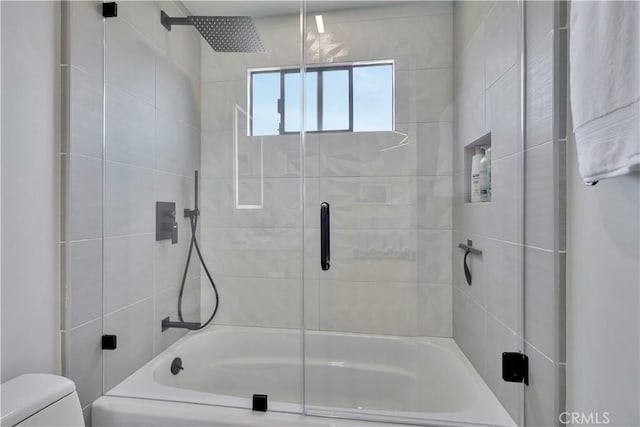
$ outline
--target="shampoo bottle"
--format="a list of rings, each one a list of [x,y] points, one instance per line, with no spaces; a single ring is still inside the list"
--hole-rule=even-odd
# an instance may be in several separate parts
[[[488,165],[487,159],[484,149],[481,152],[479,167],[479,177],[480,197],[480,201],[485,202],[489,201],[489,188]]]
[[[491,157],[492,151],[491,146],[489,146],[485,148],[486,165],[487,169],[488,189],[488,201],[490,201],[492,197],[492,185],[491,164]]]
[[[480,162],[482,155],[480,147],[475,147],[475,153],[472,157],[471,168],[471,203],[481,202],[480,179]]]

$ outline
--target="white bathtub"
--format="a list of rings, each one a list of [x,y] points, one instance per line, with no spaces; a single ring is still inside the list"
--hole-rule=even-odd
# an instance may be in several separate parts
[[[379,422],[426,425],[461,426],[475,425],[510,426],[516,425],[451,338],[411,338],[323,332],[307,332],[305,338],[305,404],[307,416],[303,416],[302,390],[301,341],[299,332],[276,329],[224,327],[216,326],[186,336],[145,365],[93,404],[92,417],[94,426],[150,425],[159,426],[299,426],[368,426],[372,422],[341,420],[332,417],[374,420]],[[252,394],[267,394],[269,398],[267,414],[249,411]],[[174,357],[182,358],[184,369],[176,376],[169,371]]]

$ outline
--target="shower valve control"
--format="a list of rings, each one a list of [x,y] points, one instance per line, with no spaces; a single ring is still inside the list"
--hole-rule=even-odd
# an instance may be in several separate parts
[[[173,245],[178,242],[178,231],[176,219],[176,209],[175,202],[156,202],[156,241],[171,239]]]

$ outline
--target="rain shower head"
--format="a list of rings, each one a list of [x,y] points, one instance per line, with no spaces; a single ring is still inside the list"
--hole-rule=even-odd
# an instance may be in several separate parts
[[[265,50],[253,20],[250,16],[202,16],[170,17],[163,11],[161,11],[161,23],[167,30],[171,31],[171,25],[193,25],[216,52],[265,52]]]

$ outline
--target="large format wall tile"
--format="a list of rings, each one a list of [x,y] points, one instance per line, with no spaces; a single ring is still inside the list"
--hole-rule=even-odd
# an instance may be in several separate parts
[[[526,177],[525,181],[526,213],[525,243],[530,246],[551,250],[554,249],[556,229],[554,225],[557,218],[549,214],[554,209],[558,193],[553,191],[556,184],[556,173],[554,163],[549,160],[554,158],[554,143],[547,143],[532,148],[526,151],[526,163],[525,167]]]
[[[486,370],[484,376],[485,381],[504,407],[514,420],[520,420],[522,406],[521,399],[521,392],[522,384],[507,382],[502,379],[502,352],[506,351],[515,352],[521,350],[521,341],[520,334],[516,333],[498,321],[491,315],[486,315],[486,352],[485,356],[486,366]]]
[[[154,261],[155,293],[161,292],[178,287],[182,280],[191,238],[191,233],[189,229],[182,228],[178,226],[178,244],[172,244],[170,240],[156,242],[154,249]],[[194,249],[192,253],[189,269],[187,275],[187,279],[192,279],[200,276],[201,273],[200,262]],[[198,240],[199,244],[204,248],[204,240]]]
[[[103,99],[102,74],[94,75],[88,74],[74,67],[67,67],[67,73],[69,93],[69,103],[68,114],[70,119],[68,125],[68,144],[70,153],[98,158],[102,158],[103,144],[103,130],[102,126],[103,114]]]
[[[155,207],[153,199],[153,174],[151,170],[138,168],[106,161],[105,188],[105,221],[104,226],[105,236],[113,236],[155,232],[155,225],[151,218],[155,218]]]
[[[116,162],[124,163],[139,167],[152,168],[154,163],[155,128],[154,130],[155,114],[153,106],[129,94],[111,86],[106,86],[106,114],[105,119],[109,125],[105,127],[105,159]]]
[[[201,199],[202,221],[203,228],[218,227],[286,227],[291,228],[300,226],[301,199],[300,192],[300,180],[296,178],[264,179],[264,203],[262,209],[235,209],[234,182],[229,179],[205,179],[201,180],[203,194],[208,196]]]
[[[519,1],[499,1],[495,2],[486,19],[485,36],[485,50],[486,54],[485,71],[485,76],[486,88],[491,85],[518,60],[518,43],[519,37],[518,33],[519,21]]]
[[[330,201],[331,207],[331,229],[388,228],[416,228],[416,179],[411,177],[383,178],[327,178],[321,180],[320,199],[324,201]]]
[[[68,208],[69,240],[100,238],[102,234],[103,201],[102,192],[102,160],[81,156],[69,155],[69,181]]]
[[[446,122],[452,120],[452,74],[451,69],[427,69],[411,71],[396,71],[396,123],[422,122]]]
[[[554,365],[552,361],[544,356],[528,343],[525,347],[525,352],[529,358],[529,376],[530,382],[528,387],[525,387],[524,395],[525,399],[525,425],[536,427],[544,427],[556,424],[557,420],[555,409],[555,400],[556,394]]]
[[[411,155],[411,151],[406,147],[389,150],[383,150],[401,142],[404,136],[391,132],[369,132],[347,133],[337,132],[333,133],[319,134],[319,140],[320,168],[319,172],[320,176],[343,177],[361,176],[366,177],[393,176],[410,176],[415,175],[415,160]],[[410,141],[414,146],[417,141]]]
[[[550,30],[540,37],[527,42],[527,65],[526,106],[527,110],[526,135],[525,140],[528,148],[553,140],[553,108],[554,86],[554,58],[553,53],[554,31]],[[539,2],[543,5],[548,2]]]
[[[98,319],[74,329],[69,332],[67,336],[70,341],[67,345],[68,350],[69,348],[68,363],[69,369],[67,375],[75,382],[82,407],[90,404],[102,394],[103,390],[103,381],[102,370],[103,356],[101,347],[102,325],[102,317]]]
[[[421,282],[434,283],[450,283],[452,279],[451,251],[452,239],[452,232],[448,230],[418,230],[417,237],[418,246],[417,257],[418,255],[417,271],[418,277]]]
[[[118,17],[129,24],[138,32],[148,39],[153,40],[156,26],[161,25],[158,18],[159,14],[159,6],[156,2],[148,1],[128,1],[118,5]]]
[[[331,269],[323,273],[321,279],[350,281],[411,282],[417,280],[418,258],[418,239],[414,229],[340,229],[331,231]]]
[[[200,128],[200,87],[199,82],[194,81],[191,75],[190,75],[169,59],[163,58],[159,58],[156,62],[156,108],[176,120],[183,122],[198,129]]]
[[[200,145],[200,131],[196,128],[190,126],[176,119],[175,115],[157,111],[156,114],[156,144],[155,167],[156,169],[186,176],[193,176],[194,170],[199,169]]]
[[[328,17],[325,24],[326,32],[320,35],[310,28],[310,35],[319,38],[319,63],[344,62],[365,59],[395,59],[398,70],[433,68],[450,68],[452,36],[450,19],[445,19],[443,15],[436,16],[415,16],[397,17],[382,16],[377,19],[364,19],[360,17],[351,21],[341,19],[337,23]],[[379,31],[382,26],[386,31]]]
[[[124,20],[109,20],[106,30],[105,67],[105,81],[107,85],[119,88],[141,99],[150,104],[155,106],[155,82],[156,54],[151,42],[139,33]]]
[[[449,284],[435,284],[417,283],[416,308],[416,318],[417,326],[416,335],[423,336],[431,336],[452,337],[452,318],[451,314],[452,306],[452,286]]]
[[[460,290],[454,287],[453,290],[453,336],[457,344],[465,354],[478,372],[484,376],[486,371],[486,314],[484,310],[461,292]]]
[[[301,324],[302,290],[302,283],[299,279],[265,278],[251,278],[215,277],[220,294],[221,302],[216,322],[222,324],[245,326],[288,328],[299,328]],[[206,316],[212,301],[206,302],[203,297],[202,316]],[[203,292],[206,288],[206,284],[203,279]]]
[[[449,121],[440,123],[419,123],[415,124],[415,136],[413,140],[409,129],[410,141],[415,146],[416,168],[418,175],[451,175],[452,171],[452,157],[453,147],[452,124]],[[402,125],[398,128],[402,131]]]
[[[452,225],[452,181],[451,176],[426,176],[424,177],[418,177],[416,189],[417,193],[417,226],[420,228],[435,229],[451,229]]]
[[[558,54],[554,26],[563,25],[556,17],[562,3],[536,2],[524,5],[514,1],[500,2],[459,2],[454,5],[454,88],[455,108],[453,170],[453,337],[515,421],[519,421],[524,415],[526,425],[552,425],[557,423],[556,389],[554,358],[557,352],[563,355],[562,314],[558,306],[563,304],[563,274],[562,257],[558,257],[555,233],[562,229],[563,210],[553,198],[562,197],[563,174],[563,153],[553,140],[554,127],[562,129],[564,118],[554,111],[554,98],[563,106],[562,63],[556,75]],[[468,176],[464,147],[490,131],[492,148],[492,199],[490,203],[467,203]],[[525,414],[521,414],[520,385],[507,383],[501,380],[499,354],[503,351],[523,351],[529,355],[529,386],[525,388]],[[468,239],[473,240],[473,245],[483,251],[483,255],[468,257],[474,284],[467,286],[462,269],[463,252],[455,246]],[[522,112],[520,58],[519,45],[526,41],[526,108]],[[521,134],[521,115],[525,112],[525,152]],[[521,26],[521,7],[527,7],[526,24]],[[531,343],[522,348],[525,340]]]
[[[104,333],[118,335],[118,349],[104,353],[104,367],[105,371],[104,390],[108,391],[153,357],[153,314],[154,310],[152,297],[130,306],[107,315],[105,319]]]
[[[101,239],[74,241],[68,243],[68,268],[67,272],[68,290],[66,303],[69,316],[69,327],[73,328],[87,322],[101,317],[103,305],[102,278],[102,243]]]
[[[320,328],[326,330],[401,335],[415,335],[416,322],[415,315],[416,309],[415,298],[416,286],[410,283],[351,282],[327,280],[322,280],[320,291]]]
[[[103,2],[95,1],[75,1],[63,6],[63,28],[63,48],[61,52],[61,62],[77,68],[93,76],[101,76],[103,72],[103,54],[102,50],[104,25],[101,10]]]
[[[539,351],[552,360],[556,359],[556,350],[557,326],[556,301],[558,297],[556,289],[553,252],[526,247],[525,256],[525,292],[524,297],[526,302],[525,309],[525,334],[527,341],[533,345]]]
[[[63,372],[75,381],[87,418],[91,402],[147,361],[157,351],[175,341],[177,334],[160,332],[160,318],[163,307],[177,308],[178,289],[190,238],[188,223],[181,215],[183,208],[193,206],[193,170],[200,168],[200,36],[191,29],[169,33],[159,23],[159,7],[167,9],[173,17],[184,13],[174,3],[128,2],[119,5],[120,18],[104,20],[100,2],[80,1],[63,4],[62,8],[63,116],[62,143],[63,205],[63,290],[61,294],[66,302],[62,323],[63,355]],[[156,243],[154,239],[155,200],[176,201],[179,226],[179,245],[165,241]],[[194,258],[188,277],[184,311],[196,321],[200,316],[200,269]],[[100,348],[101,333],[115,333],[118,337],[118,351],[103,354]]]
[[[300,278],[302,256],[301,251],[301,229],[253,228],[217,228],[202,230],[202,250],[206,262],[217,277],[255,277],[286,278]]]
[[[520,68],[515,63],[486,90],[486,100],[487,104],[485,112],[486,127],[491,131],[492,161],[512,155],[522,150],[520,134]]]
[[[294,66],[299,62],[299,21],[280,17],[262,18],[255,20],[267,49],[267,55],[223,58],[202,46],[202,191],[202,243],[207,260],[224,290],[222,301],[254,298],[243,294],[264,281],[293,281],[305,277],[305,321],[313,328],[393,334],[451,336],[451,269],[452,185],[451,181],[452,111],[452,6],[446,2],[393,5],[325,13],[324,18],[328,31],[320,36],[311,24],[306,39],[308,63],[374,60],[394,60],[396,75],[396,132],[342,132],[305,135],[303,146],[298,135],[269,136],[261,138],[244,136],[245,116],[242,112],[234,124],[234,107],[247,108],[247,68]],[[232,306],[236,314],[223,302],[220,320],[232,324],[294,325],[289,313],[261,307],[253,317],[245,313],[245,308]],[[324,200],[332,205],[332,265],[329,271],[320,271],[319,206]],[[372,323],[368,328],[364,323],[391,297],[390,313],[406,311],[400,322]],[[343,291],[346,300],[369,307],[363,320],[330,307]],[[203,278],[202,308],[213,303]],[[300,149],[304,148],[305,180],[300,182]],[[234,160],[234,126],[238,127],[238,158]],[[270,305],[275,300],[256,288],[254,292]],[[236,209],[236,204],[263,205],[257,209]],[[406,133],[408,143],[402,147],[384,150],[402,141]],[[237,160],[239,183],[234,182],[234,164]],[[384,289],[394,283],[392,297]],[[380,34],[380,25],[384,25],[391,30]],[[305,213],[302,219],[301,204],[304,197]],[[304,234],[304,264],[301,252]],[[263,184],[264,198],[259,197]]]
[[[105,313],[109,313],[136,302],[149,297],[153,295],[153,256],[154,234],[143,234],[142,235],[126,236],[104,239],[104,285]]]

